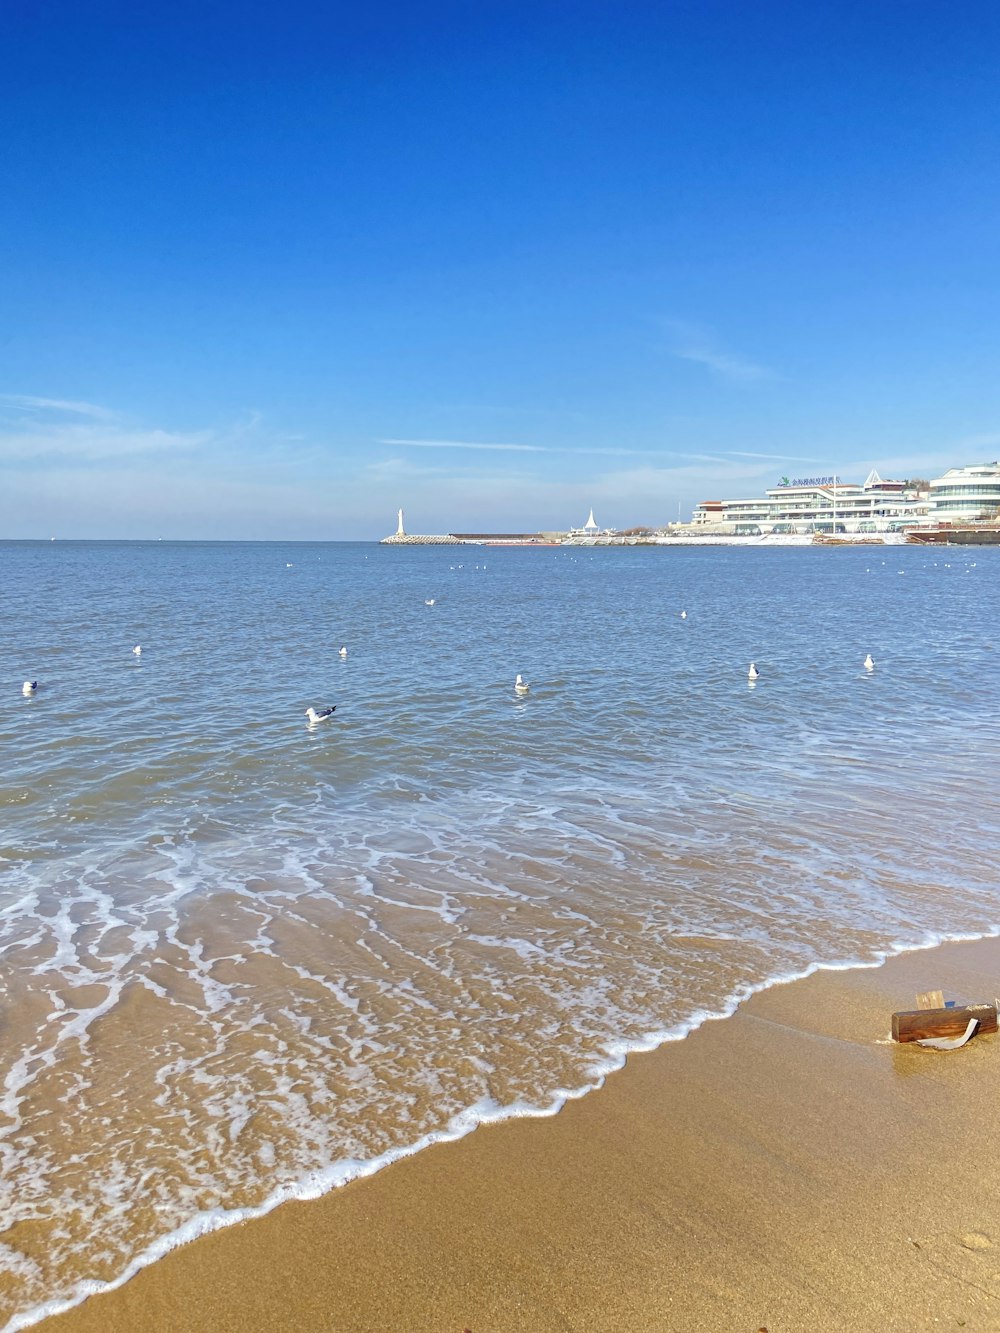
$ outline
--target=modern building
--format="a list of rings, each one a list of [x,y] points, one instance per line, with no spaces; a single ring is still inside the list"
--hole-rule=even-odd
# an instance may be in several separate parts
[[[582,527],[571,528],[566,536],[564,544],[594,544],[600,541],[605,542],[617,536],[616,530],[611,528],[601,529],[595,520],[593,508],[591,507],[587,521]]]
[[[1000,513],[1000,461],[952,468],[940,478],[930,482],[929,519],[937,523],[964,523],[985,519],[996,519]]]
[[[784,479],[759,499],[711,500],[702,502],[693,512],[692,525],[696,531],[733,535],[836,533],[879,533],[899,531],[927,520],[928,499],[901,481],[884,480],[873,469],[863,484],[845,482],[835,476],[790,480]]]

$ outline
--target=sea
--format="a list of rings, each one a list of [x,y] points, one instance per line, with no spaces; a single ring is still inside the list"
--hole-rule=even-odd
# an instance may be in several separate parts
[[[876,963],[891,953],[1000,931],[1000,552],[987,548],[586,548],[395,547],[361,543],[51,542],[0,542],[0,1326],[11,1333],[123,1280],[176,1245],[294,1198],[312,1198],[438,1142],[506,1117],[548,1115],[599,1086],[626,1058],[728,1015],[755,990],[821,968]],[[333,716],[312,726],[305,709],[336,706]]]

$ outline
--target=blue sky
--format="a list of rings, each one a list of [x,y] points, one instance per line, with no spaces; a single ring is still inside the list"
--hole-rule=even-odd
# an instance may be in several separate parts
[[[555,529],[583,521],[591,504],[601,524],[664,523],[705,497],[757,494],[782,475],[926,475],[1000,454],[999,8],[993,2],[725,3],[378,3],[174,3],[153,9],[109,0],[10,0],[5,9],[0,115],[0,537],[372,538],[391,531],[399,504],[412,531]]]

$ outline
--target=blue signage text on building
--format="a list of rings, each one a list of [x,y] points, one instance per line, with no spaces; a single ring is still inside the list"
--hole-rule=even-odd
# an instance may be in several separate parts
[[[827,486],[835,484],[835,477],[820,477],[816,478],[795,479],[790,482],[783,479],[779,486],[784,487],[817,486]]]

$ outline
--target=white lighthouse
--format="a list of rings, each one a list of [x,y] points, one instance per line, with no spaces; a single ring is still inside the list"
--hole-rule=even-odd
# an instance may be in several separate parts
[[[402,507],[398,511],[398,524],[395,536],[398,537],[405,537],[404,522],[404,515]]]

